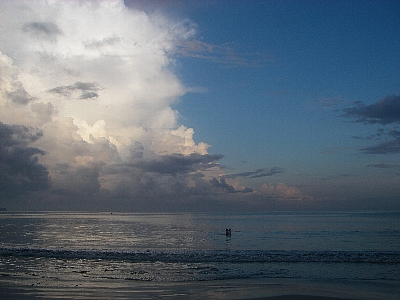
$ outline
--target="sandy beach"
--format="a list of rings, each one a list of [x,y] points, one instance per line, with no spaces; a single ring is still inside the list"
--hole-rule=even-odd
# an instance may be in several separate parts
[[[385,290],[355,288],[350,285],[335,286],[326,284],[317,284],[283,280],[274,282],[263,280],[225,280],[209,282],[166,283],[154,282],[131,282],[122,280],[111,284],[106,280],[81,282],[61,281],[56,279],[38,278],[36,284],[29,280],[25,281],[13,282],[3,277],[0,281],[0,299],[7,299],[125,299],[217,299],[221,300],[242,299],[295,300],[349,300],[396,299],[395,295],[385,294]]]

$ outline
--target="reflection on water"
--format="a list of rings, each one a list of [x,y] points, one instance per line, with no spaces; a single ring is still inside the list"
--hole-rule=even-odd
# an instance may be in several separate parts
[[[399,214],[369,213],[300,214],[296,213],[246,214],[168,214],[78,213],[50,213],[16,214],[0,214],[0,245],[5,246],[19,247],[74,249],[116,249],[120,250],[161,249],[227,250],[305,250],[316,251],[320,250],[341,251],[346,250],[397,251],[400,247],[400,229]],[[225,228],[232,228],[232,237],[225,236]]]
[[[307,284],[326,283],[344,287],[350,284],[361,293],[368,286],[370,291],[380,289],[379,295],[386,295],[370,299],[398,299],[400,274],[400,230],[399,213],[280,213],[258,214],[143,214],[121,213],[10,213],[0,214],[0,285],[33,287],[49,298],[53,295],[68,295],[72,298],[82,297],[82,292],[77,292],[76,288],[85,287],[84,298],[106,299],[105,293],[98,292],[100,286],[109,292],[119,287],[127,291],[134,286],[145,291],[141,294],[148,297],[149,293],[145,286],[157,286],[193,282],[197,285],[206,282],[217,285],[228,280],[276,280],[293,281],[300,280]],[[156,297],[162,298],[164,290],[157,290]],[[231,236],[226,236],[225,228],[232,228]],[[136,291],[129,293],[128,299],[135,298]],[[237,293],[231,292],[227,298],[238,297]],[[177,286],[169,294],[175,298]]]

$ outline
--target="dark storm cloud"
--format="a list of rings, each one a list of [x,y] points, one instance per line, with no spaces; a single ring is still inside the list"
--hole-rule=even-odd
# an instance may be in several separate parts
[[[12,92],[8,92],[7,95],[9,99],[15,103],[23,105],[27,104],[31,101],[35,99],[35,98],[30,95],[23,87],[19,87],[19,88]]]
[[[400,123],[400,96],[388,96],[377,102],[370,105],[366,105],[361,102],[356,102],[354,107],[347,108],[343,109],[344,114],[341,116],[351,118],[355,118],[357,122],[369,124],[381,124],[385,125],[391,123]]]
[[[37,155],[43,155],[46,153],[42,150],[34,147],[29,147],[28,144],[35,141],[41,137],[42,133],[38,130],[34,128],[20,125],[8,125],[0,122],[0,194],[9,195],[35,190],[40,190],[48,188],[49,184],[48,172],[46,167],[38,163],[38,159]]]
[[[235,189],[232,185],[227,184],[224,178],[220,178],[219,181],[217,178],[213,177],[209,182],[214,188],[221,189],[229,193],[250,193],[254,191],[250,188],[244,188],[243,190],[239,190]]]
[[[22,28],[23,31],[31,34],[35,36],[36,37],[38,37],[50,40],[55,40],[57,36],[62,34],[62,32],[58,26],[54,23],[50,22],[28,22],[30,23],[25,23]]]
[[[236,191],[234,187],[226,183],[225,179],[221,178],[220,178],[219,182],[215,177],[209,181],[212,186],[216,188],[221,188],[225,190],[230,193],[235,193]]]
[[[143,157],[144,151],[145,150],[143,144],[137,141],[135,141],[131,146],[129,149],[130,154],[130,158],[133,159],[140,159]]]
[[[75,168],[65,164],[58,165],[58,174],[63,175],[60,180],[55,181],[53,184],[53,188],[52,192],[57,194],[74,195],[92,195],[98,193],[101,187],[99,181],[99,177],[102,164],[97,163],[93,163],[85,166],[80,166]]]
[[[279,173],[283,173],[284,171],[285,170],[278,167],[274,167],[270,169],[264,168],[258,169],[254,171],[245,172],[233,174],[229,174],[224,176],[224,178],[235,178],[239,177],[256,178],[264,177],[268,176],[272,176]]]
[[[48,92],[61,95],[67,97],[71,96],[71,93],[75,91],[80,91],[81,93],[79,99],[91,99],[96,98],[99,96],[97,92],[97,91],[101,90],[97,83],[91,82],[77,82],[71,85],[61,86],[59,86],[46,91]]]
[[[54,168],[55,171],[59,174],[66,175],[70,169],[70,168],[69,164],[64,163],[62,164],[57,164]]]
[[[217,155],[211,155],[207,154],[203,155],[195,153],[189,155],[177,154],[173,154],[160,156],[152,160],[143,160],[134,164],[134,166],[145,172],[151,172],[161,174],[167,174],[171,175],[182,174],[209,169],[219,165],[214,162],[223,158],[223,155],[215,154]]]
[[[0,148],[11,147],[15,147],[20,146],[25,147],[29,144],[37,140],[42,136],[42,132],[35,128],[29,126],[17,125],[10,125],[0,122]]]

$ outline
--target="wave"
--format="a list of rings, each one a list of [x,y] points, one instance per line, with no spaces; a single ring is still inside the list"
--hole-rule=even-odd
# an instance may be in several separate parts
[[[174,251],[156,250],[134,251],[87,250],[57,249],[22,248],[0,248],[0,257],[20,257],[43,258],[68,259],[105,260],[132,262],[153,262],[176,263],[216,263],[220,262],[233,263],[278,263],[282,262],[291,263],[313,262],[326,263],[363,263],[386,264],[400,264],[400,251],[394,251],[383,252],[375,251],[301,251],[295,250],[291,251],[237,250],[233,251],[227,250],[188,250]]]

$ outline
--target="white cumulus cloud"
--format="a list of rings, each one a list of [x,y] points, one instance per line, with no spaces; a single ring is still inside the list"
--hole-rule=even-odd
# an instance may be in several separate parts
[[[160,161],[170,162],[169,158],[179,155],[207,155],[208,144],[193,141],[194,130],[178,123],[178,113],[171,105],[191,89],[182,84],[175,71],[174,52],[182,41],[193,37],[195,32],[191,23],[184,20],[172,20],[160,14],[152,14],[126,7],[123,1],[38,1],[2,1],[0,5],[0,32],[2,39],[0,50],[0,121],[5,124],[19,124],[40,130],[42,136],[31,144],[42,151],[36,161],[47,168],[53,194],[62,195],[82,195],[129,190],[129,196],[162,186],[165,180],[138,167]],[[208,158],[194,160],[190,159],[177,160],[183,166],[176,166],[177,170],[203,171],[217,166],[213,161],[222,157]]]

